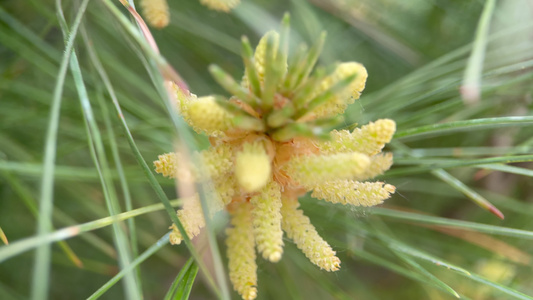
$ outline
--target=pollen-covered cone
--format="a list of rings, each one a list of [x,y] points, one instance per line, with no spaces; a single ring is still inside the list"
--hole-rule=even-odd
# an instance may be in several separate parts
[[[286,232],[288,237],[293,240],[296,245],[306,256],[314,264],[327,271],[337,271],[340,267],[340,260],[335,256],[336,252],[332,250],[328,243],[319,236],[315,228],[310,222],[309,218],[303,214],[303,211],[298,209],[299,205],[297,199],[282,197],[282,207],[281,211],[282,215],[282,229]]]
[[[282,205],[280,187],[276,182],[271,181],[256,195],[251,198],[250,202],[253,206],[252,214],[253,218],[253,225],[257,248],[264,258],[272,262],[276,262],[280,260],[283,252],[283,233],[281,227],[281,215],[280,210]]]
[[[235,193],[236,182],[232,175],[227,177],[219,177],[212,181],[204,183],[205,193],[208,207],[208,217],[213,217],[213,215],[226,207],[232,200]],[[205,222],[203,208],[198,194],[184,199],[183,207],[176,212],[189,238],[193,238],[199,234],[201,229],[205,226]],[[173,231],[170,236],[170,240],[171,244],[180,244],[183,237],[174,223],[171,227]]]
[[[234,197],[239,189],[235,178],[233,175],[229,175],[226,177],[222,176],[217,178],[213,180],[214,188],[221,202],[219,207],[215,205],[212,210],[216,212],[221,210],[232,201]],[[219,202],[216,203],[219,204]]]
[[[200,152],[196,152],[193,154],[198,165],[193,165],[187,162],[181,164],[183,168],[179,168],[180,155],[177,153],[169,153],[158,156],[158,160],[154,161],[155,171],[166,177],[173,178],[178,178],[182,180],[192,181],[192,179],[186,180],[190,177],[194,177],[194,180],[214,179],[220,176],[226,175],[233,167],[231,146],[225,144],[221,144]]]
[[[233,127],[232,119],[235,117],[226,110],[217,104],[214,97],[208,96],[196,99],[196,101],[191,101],[186,104],[186,109],[188,117],[189,118],[185,119],[194,130],[200,133],[204,133],[211,136],[216,136]]]
[[[162,28],[166,27],[169,23],[170,19],[170,15],[167,0],[141,0],[140,4],[142,9],[143,14],[148,23],[153,27],[158,28]]]
[[[369,155],[375,155],[381,151],[385,144],[390,142],[396,130],[396,125],[394,121],[389,119],[381,119],[356,129],[352,132],[345,130],[338,131],[334,130],[330,133],[331,141],[320,143],[318,145],[322,153],[334,153],[357,152],[363,153]]]
[[[363,172],[357,175],[352,177],[353,180],[361,181],[371,179],[377,176],[384,174],[385,171],[389,170],[393,163],[393,157],[392,153],[379,153],[370,157],[370,163],[367,169]]]
[[[292,179],[305,186],[309,186],[326,181],[338,179],[346,179],[363,173],[368,168],[370,161],[367,155],[354,152],[355,153],[343,153],[328,155],[317,155],[301,156],[294,158],[288,163],[286,168],[288,173]]]
[[[161,174],[166,177],[173,178],[177,177],[178,168],[177,167],[178,162],[177,164],[178,159],[176,154],[174,153],[167,153],[158,156],[158,160],[154,161],[155,171],[160,174]]]
[[[232,203],[228,208],[231,218],[231,227],[226,230],[227,239],[226,240],[229,271],[229,276],[235,290],[241,295],[243,299],[248,300],[255,299],[257,295],[257,269],[255,249],[254,250],[255,243],[253,231],[252,218],[251,212],[252,206],[249,202]]]
[[[342,80],[354,75],[356,76],[346,88],[330,97],[328,101],[314,109],[313,112],[316,118],[330,117],[344,113],[349,104],[351,104],[357,99],[359,99],[361,92],[364,90],[366,81],[368,74],[366,70],[362,64],[355,62],[348,62],[339,64],[333,74],[325,78],[321,83],[316,92],[316,95],[329,89]]]
[[[219,144],[221,145],[214,146],[197,154],[198,158],[199,168],[203,171],[198,173],[198,178],[210,178],[214,179],[220,176],[224,176],[232,169],[233,165],[233,154],[231,146],[224,144]]]
[[[235,7],[240,3],[240,0],[200,0],[200,4],[204,5],[210,9],[219,11],[228,12]]]
[[[198,196],[195,196],[184,199],[184,204],[182,209],[177,212],[179,219],[183,226],[189,238],[192,238],[199,234],[201,229],[205,226],[205,221],[200,200]],[[170,244],[180,244],[182,240],[182,235],[174,223],[171,228],[174,229],[170,235]]]
[[[365,207],[377,205],[383,203],[384,200],[389,198],[391,194],[395,192],[395,187],[389,184],[385,184],[382,182],[360,182],[352,180],[339,180],[322,183],[313,187],[313,192],[311,196],[318,199],[323,199],[329,202],[335,203],[350,204],[356,206],[365,206]]]
[[[271,164],[269,156],[268,156],[261,140],[256,142],[244,144],[242,151],[237,153],[235,163],[235,175],[240,186],[247,192],[255,192],[265,186],[271,176]]]
[[[177,103],[177,108],[179,112],[186,121],[189,122],[188,109],[189,104],[192,102],[197,101],[198,97],[194,94],[187,91],[181,90],[179,86],[176,84],[172,82],[170,86],[171,89],[176,97]]]

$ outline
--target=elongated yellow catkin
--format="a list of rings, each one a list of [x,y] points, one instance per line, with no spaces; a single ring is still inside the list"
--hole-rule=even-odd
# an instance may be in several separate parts
[[[353,177],[351,179],[355,180],[360,181],[371,179],[379,175],[382,175],[385,171],[389,170],[393,163],[393,157],[392,153],[380,153],[370,157],[370,164],[368,168],[364,172]]]
[[[331,141],[320,143],[318,145],[322,153],[334,153],[359,152],[370,156],[378,153],[381,151],[385,144],[390,142],[396,130],[396,125],[394,121],[389,119],[381,119],[356,129],[352,132],[345,130],[339,131],[335,130],[330,133]]]
[[[342,80],[354,75],[356,76],[351,82],[348,87],[332,96],[328,101],[318,107],[313,111],[316,117],[325,117],[332,116],[344,113],[349,104],[353,104],[356,99],[359,99],[361,92],[364,90],[366,81],[368,74],[365,68],[362,64],[354,62],[340,63],[333,74],[324,79],[315,94],[316,95],[329,89]]]
[[[238,189],[238,185],[237,184],[236,179],[233,175],[229,175],[226,177],[221,176],[213,180],[214,188],[219,197],[221,201],[223,206],[219,208],[215,206],[214,210],[218,211],[222,209],[229,204],[232,200]]]
[[[281,227],[281,215],[280,211],[281,207],[281,199],[280,186],[275,182],[271,181],[256,195],[251,198],[250,203],[254,206],[252,211],[254,232],[257,248],[264,258],[272,262],[276,262],[281,259],[283,251],[283,233]]]
[[[361,182],[350,180],[338,180],[336,181],[326,182],[322,184],[314,186],[313,190],[312,197],[319,199],[323,199],[329,202],[335,203],[350,204],[356,206],[363,206],[367,207],[380,204],[387,199],[395,192],[395,187],[389,184],[385,184],[382,182]]]
[[[340,153],[329,155],[318,155],[300,156],[293,159],[287,164],[287,171],[291,178],[301,184],[307,186],[335,179],[348,179],[356,175],[361,174],[368,168],[370,161],[367,155],[356,153]]]
[[[191,103],[197,101],[198,97],[194,94],[187,91],[183,90],[176,84],[172,82],[170,86],[173,93],[177,100],[176,107],[186,122],[192,127],[192,125],[190,122],[190,118],[188,112],[188,108]]]
[[[235,7],[240,3],[240,0],[200,0],[200,4],[204,5],[210,9],[219,11],[228,12]]]
[[[177,214],[189,238],[192,238],[199,234],[201,229],[205,226],[205,221],[200,200],[198,196],[195,196],[184,199],[184,204],[182,209],[178,210]],[[170,244],[180,244],[182,240],[182,236],[180,232],[174,223],[172,226],[173,231],[170,235]]]
[[[336,252],[332,250],[329,244],[321,238],[315,228],[310,222],[309,218],[303,214],[302,210],[298,209],[299,205],[297,199],[293,199],[282,197],[282,207],[281,211],[282,215],[282,229],[286,232],[288,237],[293,240],[296,245],[306,256],[314,264],[327,271],[337,271],[340,267],[340,260],[335,256]]]
[[[187,112],[189,124],[199,133],[204,133],[208,135],[218,135],[232,127],[232,123],[233,115],[217,104],[214,97],[207,96],[198,98],[194,101],[189,102],[187,106]]]
[[[194,177],[195,180],[203,180],[223,176],[231,170],[233,166],[233,154],[229,145],[223,144],[199,152],[195,152],[194,155],[197,160],[198,165],[194,165],[183,160],[184,158],[177,153],[168,153],[158,156],[158,160],[154,161],[155,171],[166,177],[173,178],[179,178],[183,180],[187,177]],[[186,166],[189,170],[181,170]],[[178,168],[181,164],[182,169]],[[189,175],[184,173],[188,171]]]
[[[198,153],[199,162],[202,166],[199,166],[201,170],[200,174],[198,174],[198,178],[215,178],[223,176],[231,170],[233,166],[233,154],[229,145],[225,144],[221,144],[202,151]]]
[[[229,276],[234,288],[241,296],[245,300],[251,300],[256,298],[257,294],[257,269],[255,249],[255,242],[253,233],[252,218],[251,212],[252,208],[250,203],[245,202],[233,203],[229,211],[231,216],[231,223],[232,227],[226,229],[227,240],[226,240],[229,271]]]
[[[140,3],[144,17],[150,26],[160,29],[165,27],[169,24],[170,20],[170,16],[168,4],[166,0],[141,0]]]
[[[244,144],[242,151],[237,153],[235,163],[235,175],[240,186],[247,192],[254,192],[259,190],[265,186],[271,176],[271,165],[270,160],[261,141],[256,141],[258,142]]]

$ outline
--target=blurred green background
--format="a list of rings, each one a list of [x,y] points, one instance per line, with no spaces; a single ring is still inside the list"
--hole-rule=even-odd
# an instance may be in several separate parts
[[[365,65],[370,75],[362,98],[348,109],[344,126],[361,125],[379,118],[393,118],[399,129],[388,150],[394,152],[395,165],[382,179],[397,186],[397,193],[380,208],[348,208],[307,199],[301,201],[305,212],[342,260],[341,270],[332,274],[320,271],[288,240],[283,260],[276,265],[259,260],[259,299],[451,299],[459,295],[465,299],[533,299],[531,260],[533,232],[532,129],[533,4],[529,1],[495,1],[495,9],[486,8],[485,1],[296,0],[286,1],[245,0],[229,14],[209,10],[196,1],[169,1],[172,24],[161,30],[151,30],[161,52],[197,95],[226,94],[207,73],[208,64],[216,63],[239,79],[244,68],[240,55],[240,37],[246,34],[254,46],[265,31],[277,29],[285,11],[291,14],[291,52],[302,42],[311,44],[324,29],[329,34],[319,63],[324,65],[339,61],[358,61]],[[49,299],[83,299],[91,295],[119,271],[119,262],[127,252],[132,260],[167,233],[171,220],[164,210],[143,214],[117,228],[109,225],[52,245],[50,274],[34,274],[35,246],[22,250],[16,242],[37,234],[38,219],[45,146],[55,90],[62,91],[53,187],[53,228],[61,228],[107,217],[105,185],[122,212],[160,203],[130,147],[110,97],[111,85],[137,147],[149,165],[162,153],[171,151],[176,133],[156,83],[152,56],[146,54],[103,1],[89,1],[74,45],[96,128],[87,119],[87,107],[82,108],[71,71],[67,69],[64,83],[58,83],[65,46],[55,1],[21,1],[5,0],[0,2],[0,227],[11,244],[0,248],[0,299],[28,299],[35,289],[37,277],[49,278]],[[142,263],[133,274],[146,299],[162,299],[190,255],[186,247],[165,245]],[[461,82],[478,78],[481,83],[481,100],[471,103],[461,98]],[[215,299],[201,270],[192,287],[190,299]],[[126,279],[110,288],[101,299],[121,299],[131,296],[124,291],[131,288]],[[70,29],[83,1],[66,1],[61,6]],[[505,216],[504,221],[476,205],[473,199],[492,202]],[[218,217],[215,228],[222,258],[224,254],[224,216]],[[169,199],[177,198],[173,181],[157,177]],[[103,152],[93,155],[94,129],[101,137]],[[122,231],[127,232],[126,252],[118,250]],[[129,19],[127,11],[116,0],[113,4]],[[205,137],[195,136],[201,148],[207,145]],[[109,87],[99,74],[103,70],[108,74]],[[105,168],[100,178],[94,163]],[[491,24],[479,22],[484,12]],[[90,54],[95,54],[102,63],[101,69]]]

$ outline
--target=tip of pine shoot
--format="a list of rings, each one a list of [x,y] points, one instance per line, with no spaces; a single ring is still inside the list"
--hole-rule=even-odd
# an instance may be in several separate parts
[[[473,105],[477,104],[480,100],[481,96],[481,93],[479,85],[467,84],[466,84],[460,87],[460,93],[462,97],[465,104],[470,106]]]
[[[500,210],[493,206],[490,206],[487,208],[489,212],[490,212],[502,220],[504,220],[504,215]]]

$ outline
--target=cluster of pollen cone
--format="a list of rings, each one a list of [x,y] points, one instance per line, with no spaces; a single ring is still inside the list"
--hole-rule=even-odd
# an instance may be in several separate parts
[[[140,5],[142,9],[143,14],[146,20],[151,26],[156,28],[161,29],[169,25],[170,21],[170,13],[169,6],[167,0],[140,0]],[[213,10],[229,13],[228,12],[232,9],[236,7],[240,2],[240,0],[200,0],[200,3]]]
[[[288,59],[289,17],[283,19],[280,33],[269,31],[260,41],[254,53],[246,37],[242,41],[242,54],[246,70],[240,83],[217,66],[211,66],[210,71],[218,83],[232,95],[229,99],[222,96],[199,97],[175,87],[179,104],[179,110],[184,119],[195,131],[209,136],[211,146],[206,150],[194,153],[192,158],[184,159],[180,153],[162,154],[154,163],[157,172],[169,177],[206,183],[211,192],[208,196],[210,215],[225,209],[231,217],[226,240],[230,279],[235,290],[245,299],[253,299],[257,296],[256,252],[270,262],[278,262],[283,255],[284,234],[299,248],[312,263],[327,271],[337,271],[341,265],[336,253],[319,234],[299,206],[298,198],[308,192],[316,199],[356,206],[373,206],[381,203],[396,191],[394,186],[380,182],[367,181],[389,169],[392,164],[392,154],[380,152],[385,144],[390,142],[396,127],[393,120],[381,119],[350,131],[329,129],[340,123],[345,109],[359,97],[365,85],[367,72],[361,64],[354,62],[340,63],[329,68],[313,68],[326,38],[324,34],[308,49],[304,44]],[[178,216],[190,239],[199,234],[205,222],[199,195],[185,198],[184,206],[178,211]],[[174,225],[170,243],[179,244],[183,237]],[[179,168],[192,160],[198,163],[189,168]]]

